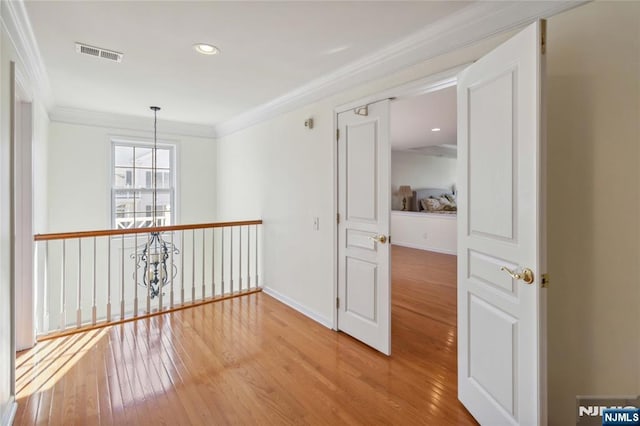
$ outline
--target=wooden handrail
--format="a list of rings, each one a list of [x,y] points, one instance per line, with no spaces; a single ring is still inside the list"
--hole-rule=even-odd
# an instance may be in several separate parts
[[[259,225],[264,222],[261,220],[251,220],[249,221],[243,221],[223,222],[200,224],[177,225],[156,227],[125,229],[118,229],[91,231],[39,234],[34,235],[34,241],[42,241],[66,239],[81,238],[109,236],[117,236],[133,234],[174,231],[185,230],[215,228],[254,225]]]

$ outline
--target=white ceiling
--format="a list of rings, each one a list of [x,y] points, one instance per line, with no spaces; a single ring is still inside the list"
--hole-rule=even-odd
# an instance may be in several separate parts
[[[371,2],[203,2],[181,1],[26,1],[26,8],[47,72],[56,106],[147,117],[149,105],[161,105],[162,119],[211,125],[222,122],[276,98],[376,51],[464,8],[471,2],[409,2],[393,1]],[[74,45],[75,41],[124,53],[122,64],[77,54]],[[210,43],[220,47],[222,54],[213,56],[199,55],[190,47],[197,42]],[[440,136],[451,135],[445,131]]]
[[[391,103],[391,144],[393,150],[412,150],[417,153],[422,153],[428,155],[442,155],[441,150],[427,149],[415,149],[418,148],[431,147],[443,145],[457,145],[457,139],[456,86],[414,97],[397,99]],[[436,132],[432,131],[433,128],[441,128]],[[452,150],[444,149],[444,153]]]

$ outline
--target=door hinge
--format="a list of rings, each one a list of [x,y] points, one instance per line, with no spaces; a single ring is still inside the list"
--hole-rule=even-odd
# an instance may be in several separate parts
[[[541,53],[542,55],[546,54],[547,34],[546,27],[547,29],[547,23],[545,19],[541,19]]]
[[[336,298],[336,309],[339,309],[340,307],[340,302],[339,298]]]
[[[338,129],[340,128],[336,129],[336,139],[338,142],[340,135],[340,129]]]
[[[338,212],[336,216],[337,224],[340,224],[340,215]]]
[[[542,288],[548,288],[549,284],[549,274],[547,273],[543,274],[542,275]]]

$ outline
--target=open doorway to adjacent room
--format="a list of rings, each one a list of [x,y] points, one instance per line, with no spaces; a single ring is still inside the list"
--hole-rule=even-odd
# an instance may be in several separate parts
[[[409,351],[428,355],[434,376],[453,383],[457,382],[457,255],[457,190],[456,186],[457,166],[457,128],[456,85],[416,96],[396,98],[390,106],[391,170],[392,201],[391,222],[391,290],[392,340],[395,353]]]

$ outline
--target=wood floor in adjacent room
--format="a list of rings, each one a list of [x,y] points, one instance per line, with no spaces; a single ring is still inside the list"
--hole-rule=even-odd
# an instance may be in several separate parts
[[[165,315],[39,343],[36,348],[17,354],[16,389],[19,405],[15,425],[46,424],[58,425],[131,424],[213,425],[234,424],[320,424],[324,425],[353,424],[371,425],[384,424],[466,425],[476,423],[456,399],[456,322],[455,257],[393,246],[393,331],[392,356],[388,358],[344,334],[331,331],[262,293],[210,304]]]

